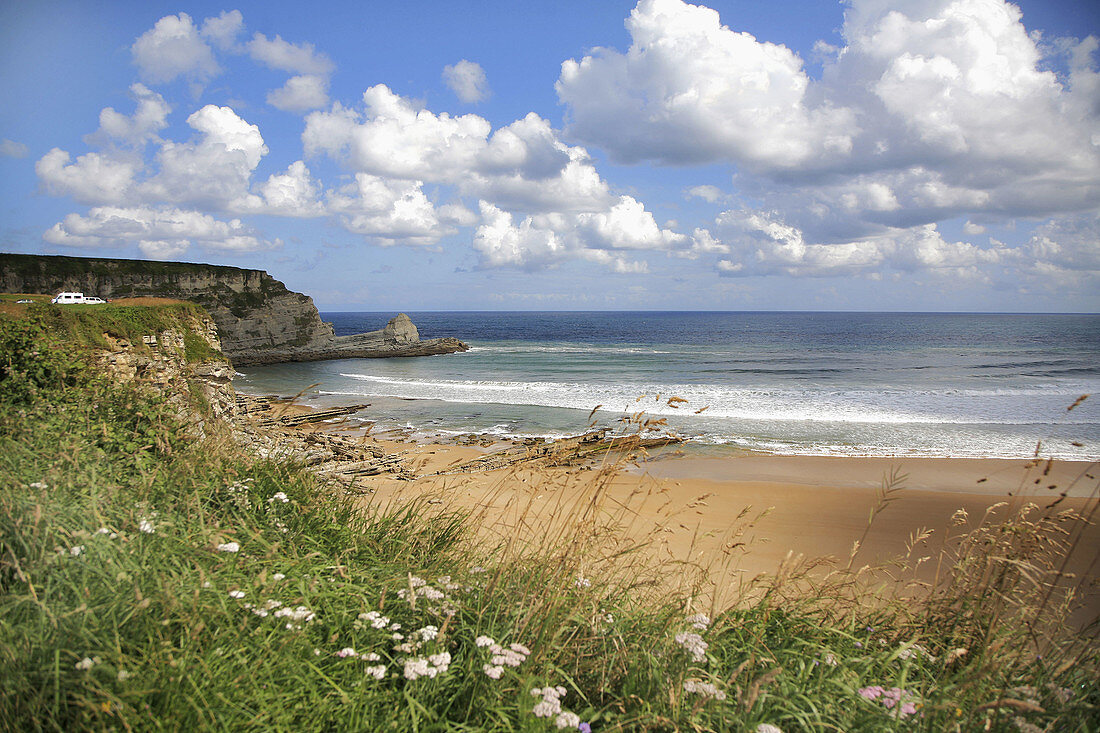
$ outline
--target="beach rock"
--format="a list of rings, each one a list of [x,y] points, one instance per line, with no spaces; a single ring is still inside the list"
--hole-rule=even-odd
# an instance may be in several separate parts
[[[405,313],[400,313],[391,319],[383,330],[383,337],[384,341],[387,345],[410,344],[414,344],[420,341],[418,330],[409,317]]]

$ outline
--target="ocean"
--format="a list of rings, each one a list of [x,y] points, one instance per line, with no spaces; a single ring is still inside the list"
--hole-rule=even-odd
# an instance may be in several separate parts
[[[1031,457],[1040,441],[1044,458],[1100,460],[1100,394],[1067,411],[1079,395],[1100,392],[1100,315],[756,312],[409,312],[423,339],[450,335],[470,343],[470,352],[437,357],[345,360],[244,367],[234,382],[240,392],[301,396],[301,403],[318,406],[371,403],[358,418],[378,423],[375,429],[404,428],[425,439],[469,433],[515,437],[558,437],[583,432],[593,419],[599,426],[619,427],[623,417],[644,411],[646,419],[667,420],[668,429],[688,439],[688,449],[704,453],[739,451],[836,456]],[[322,313],[340,335],[380,329],[393,313]]]

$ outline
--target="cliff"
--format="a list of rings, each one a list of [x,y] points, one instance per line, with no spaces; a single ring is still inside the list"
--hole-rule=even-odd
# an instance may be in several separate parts
[[[284,284],[263,271],[202,264],[15,254],[0,254],[0,293],[56,293],[67,289],[110,299],[147,296],[173,298],[194,302],[204,307],[217,325],[223,352],[237,366],[257,364],[328,359],[434,355],[464,351],[469,347],[455,338],[421,341],[414,325],[402,313],[383,330],[337,338],[330,324],[323,322],[310,296],[288,290]]]

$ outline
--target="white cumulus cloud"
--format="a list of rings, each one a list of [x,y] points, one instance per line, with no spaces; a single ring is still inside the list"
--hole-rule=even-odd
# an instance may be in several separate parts
[[[289,78],[284,86],[272,91],[267,95],[266,100],[271,106],[284,111],[297,112],[303,112],[324,107],[328,102],[328,81],[326,77],[317,75],[300,75]]]
[[[333,62],[324,54],[317,52],[311,43],[295,44],[285,41],[277,34],[274,39],[268,39],[263,33],[256,33],[247,45],[248,52],[252,58],[272,68],[300,75],[328,75],[335,69]]]
[[[211,48],[201,37],[190,16],[185,13],[166,16],[157,21],[153,28],[140,36],[131,47],[132,56],[143,78],[154,83],[168,82],[182,76],[195,81],[205,81],[221,72]]]
[[[467,103],[476,103],[487,99],[490,93],[486,75],[482,67],[476,63],[463,59],[455,64],[446,66],[443,72],[443,80],[460,101]]]

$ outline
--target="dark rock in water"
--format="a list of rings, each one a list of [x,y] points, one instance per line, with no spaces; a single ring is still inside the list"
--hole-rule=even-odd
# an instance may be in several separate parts
[[[203,306],[217,325],[223,352],[236,366],[325,359],[439,355],[464,351],[469,347],[454,337],[421,341],[417,328],[405,313],[393,318],[382,330],[336,338],[331,325],[323,322],[310,296],[291,291],[264,271],[202,264],[36,255],[0,254],[0,292],[23,293],[54,293],[62,291],[78,291],[105,298],[161,297],[192,301]]]

